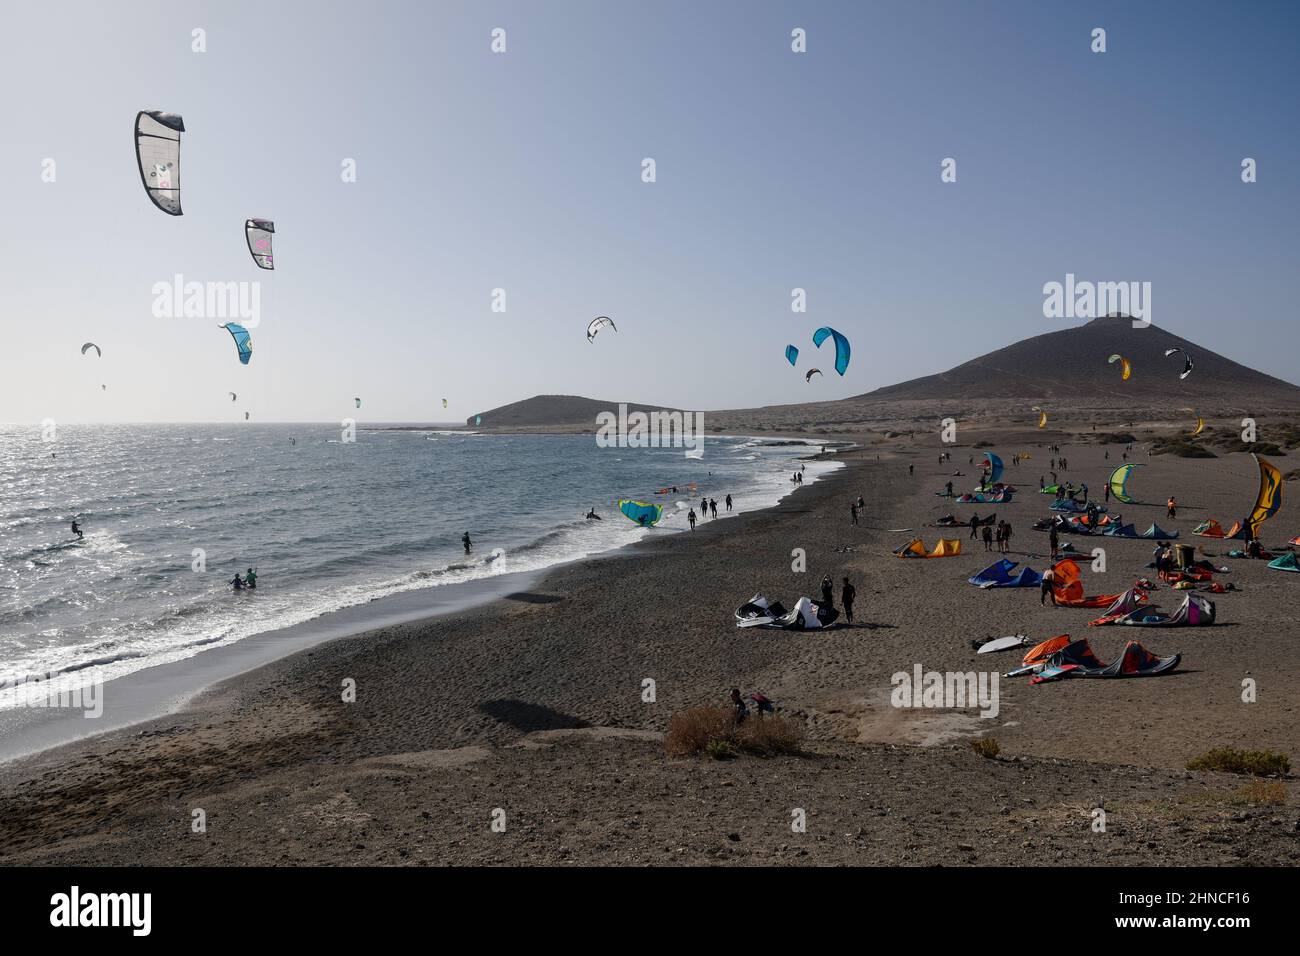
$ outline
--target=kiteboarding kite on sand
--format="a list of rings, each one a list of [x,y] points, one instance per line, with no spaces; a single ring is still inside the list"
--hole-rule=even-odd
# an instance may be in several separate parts
[[[245,222],[246,239],[250,253],[258,266],[263,269],[274,270],[272,250],[272,237],[275,231],[275,227],[273,221],[257,218],[249,218]]]
[[[147,194],[156,207],[172,216],[182,216],[180,186],[180,140],[185,128],[181,115],[160,111],[142,111],[137,114],[134,129],[138,169]]]
[[[249,364],[252,352],[251,335],[243,326],[235,323],[228,323],[217,326],[229,331],[237,348],[240,363],[245,365]]]
[[[594,339],[598,332],[607,326],[617,332],[616,324],[607,316],[599,316],[591,321],[587,328],[587,337],[590,343],[594,343]]]

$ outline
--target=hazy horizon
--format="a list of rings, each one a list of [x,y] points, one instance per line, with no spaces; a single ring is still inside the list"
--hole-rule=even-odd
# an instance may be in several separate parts
[[[39,86],[10,103],[0,151],[0,181],[10,218],[0,312],[17,345],[0,355],[4,422],[229,423],[272,423],[446,424],[538,394],[564,394],[704,410],[834,400],[935,373],[1032,336],[1081,323],[1043,318],[1043,283],[1064,280],[1152,282],[1154,324],[1285,382],[1300,378],[1289,279],[1295,273],[1292,231],[1300,188],[1284,171],[1300,140],[1291,96],[1300,74],[1292,47],[1300,12],[1288,5],[1002,3],[875,6],[830,2],[805,10],[775,3],[660,4],[653,12],[620,3],[381,4],[386,17],[298,2],[267,5],[140,2],[109,7],[80,2],[11,11],[0,71],[10,90]],[[154,318],[152,287],[177,275],[198,282],[260,282],[261,312],[251,365],[241,366],[218,318]],[[156,210],[142,190],[128,127],[142,108],[183,115],[182,217]],[[258,271],[243,240],[244,219],[274,219],[276,271]],[[855,346],[846,376],[809,339],[822,324],[840,329]],[[584,329],[596,314],[618,324],[588,344]],[[1107,53],[1090,52],[1092,28],[1107,29]],[[1242,158],[1258,161],[1259,182],[1241,182]],[[807,314],[790,312],[793,288],[807,290]],[[791,29],[807,30],[807,53],[791,52]],[[957,182],[940,182],[940,162],[956,158]],[[657,182],[641,182],[643,158],[656,160]],[[506,29],[506,53],[491,52],[493,29]],[[495,288],[506,289],[507,312],[490,311]],[[193,29],[206,30],[206,53],[191,52]],[[341,181],[343,160],[356,160],[356,182]],[[801,349],[797,369],[782,357],[787,342]],[[100,344],[104,357],[78,354],[84,341]],[[55,160],[56,181],[42,182],[45,159]],[[804,383],[813,363],[828,374]]]

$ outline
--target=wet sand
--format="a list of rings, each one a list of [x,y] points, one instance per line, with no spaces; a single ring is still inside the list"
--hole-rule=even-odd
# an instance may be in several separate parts
[[[1176,630],[1084,628],[1094,611],[1040,607],[1036,590],[979,591],[965,579],[994,559],[980,550],[947,559],[903,562],[889,552],[913,535],[884,530],[909,527],[931,547],[941,530],[926,526],[943,512],[970,513],[934,495],[957,467],[959,491],[979,479],[971,448],[953,448],[954,464],[938,465],[938,440],[917,437],[840,456],[852,465],[794,493],[781,505],[551,572],[529,590],[472,610],[332,641],[220,684],[180,714],[13,763],[0,773],[0,861],[12,863],[705,863],[734,859],[816,863],[1294,863],[1300,856],[1294,782],[1282,806],[1242,803],[1243,778],[1182,771],[1187,760],[1217,744],[1296,752],[1296,576],[1266,570],[1265,562],[1223,561],[1241,592],[1217,595],[1219,626]],[[1001,680],[999,712],[898,710],[887,703],[895,671],[1010,669],[1015,654],[975,656],[970,639],[1014,633],[1087,635],[1104,661],[1134,638],[1159,654],[1184,653],[1180,670],[1160,679],[1049,683]],[[672,713],[703,703],[722,703],[730,686],[765,693],[807,726],[806,756],[726,761],[665,758],[659,739]],[[1126,506],[1123,516],[1143,529],[1154,520],[1218,555],[1228,548],[1189,534],[1206,515],[1228,524],[1253,502],[1256,478],[1248,455],[1211,460],[1145,459],[1131,486],[1147,502],[1178,494],[1181,515],[1167,523],[1162,504]],[[757,591],[791,604],[799,594],[816,595],[822,574],[851,577],[858,591],[857,625],[807,633],[738,631],[731,611]],[[996,448],[1009,463],[1017,439],[1035,458],[1007,475],[1023,489],[1014,504],[996,509],[1016,526],[1011,557],[1041,570],[1047,539],[1029,526],[1049,511],[1035,489],[1049,453],[1004,433]],[[1084,572],[1088,593],[1121,591],[1145,571],[1152,543],[1106,539],[1107,573]],[[1068,476],[1099,489],[1109,466],[1100,447],[1074,444]],[[988,761],[970,752],[968,739],[988,734],[1001,741],[1002,757]],[[860,527],[850,525],[847,503],[861,493],[869,503]],[[1106,834],[1093,833],[1090,813],[1100,805],[1111,815]],[[808,833],[790,832],[793,808],[808,812]],[[1240,700],[1245,677],[1258,681],[1258,702]],[[192,812],[207,813],[207,833],[191,833]],[[807,552],[807,572],[791,570],[794,548]],[[1167,610],[1182,598],[1166,588],[1155,594]],[[1278,518],[1265,542],[1292,537]],[[505,813],[505,834],[488,828],[497,807]],[[655,702],[643,701],[644,680],[655,681]]]

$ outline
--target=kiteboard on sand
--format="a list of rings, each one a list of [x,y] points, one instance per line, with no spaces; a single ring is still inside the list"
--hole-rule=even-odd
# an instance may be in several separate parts
[[[1037,684],[1054,681],[1068,676],[1070,672],[1079,669],[1079,665],[1073,664],[1066,664],[1058,667],[1046,667],[1038,673],[1035,677],[1031,679],[1031,684]]]
[[[977,653],[983,654],[1027,646],[1031,643],[1031,639],[1023,634],[998,638],[987,642],[979,647]]]

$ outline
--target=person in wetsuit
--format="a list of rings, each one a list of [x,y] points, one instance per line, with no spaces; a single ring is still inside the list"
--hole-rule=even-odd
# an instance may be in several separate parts
[[[84,539],[84,534],[80,528],[78,523],[75,519],[71,524],[71,531],[76,534],[79,540]]]

